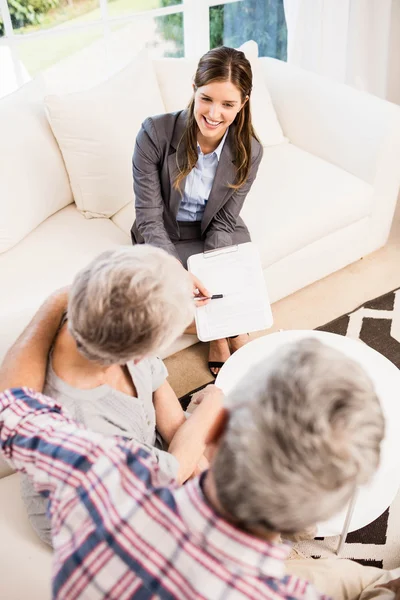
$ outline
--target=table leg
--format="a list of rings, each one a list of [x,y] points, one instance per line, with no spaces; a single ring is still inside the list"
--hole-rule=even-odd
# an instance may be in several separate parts
[[[350,500],[342,532],[340,538],[336,553],[339,556],[342,550],[349,530],[351,519],[352,518],[356,502],[358,495],[358,488],[356,488]]]

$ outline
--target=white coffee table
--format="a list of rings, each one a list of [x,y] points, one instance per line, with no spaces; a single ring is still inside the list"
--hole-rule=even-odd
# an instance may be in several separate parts
[[[374,384],[381,403],[386,422],[385,435],[382,445],[381,460],[379,468],[369,484],[358,488],[349,504],[339,513],[327,521],[317,525],[318,536],[329,536],[342,535],[337,551],[340,552],[348,532],[359,529],[372,522],[383,513],[393,500],[400,486],[400,371],[396,366],[379,353],[362,342],[331,333],[316,331],[291,330],[271,334],[252,341],[232,355],[219,372],[216,383],[226,395],[245,374],[263,359],[267,359],[280,345],[305,337],[314,337],[327,344],[333,346],[359,363],[368,373]]]

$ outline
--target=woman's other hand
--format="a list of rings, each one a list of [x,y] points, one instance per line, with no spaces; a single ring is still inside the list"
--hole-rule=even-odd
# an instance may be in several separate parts
[[[203,455],[198,462],[195,469],[190,477],[190,479],[192,479],[200,475],[209,468],[209,462],[205,456]]]
[[[383,588],[391,591],[394,592],[394,600],[400,600],[400,578],[391,581],[385,584],[382,584],[374,587],[378,588]]]
[[[207,401],[217,403],[222,406],[224,395],[222,390],[214,384],[209,384],[204,388],[193,395],[189,406],[193,407],[193,409],[200,404],[207,398],[211,398],[212,399]]]

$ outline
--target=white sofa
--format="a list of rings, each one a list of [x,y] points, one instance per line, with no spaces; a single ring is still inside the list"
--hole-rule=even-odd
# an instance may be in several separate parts
[[[271,301],[275,301],[339,269],[384,245],[387,239],[395,207],[400,181],[400,108],[368,95],[272,59],[261,58],[257,66],[258,74],[267,84],[272,104],[263,90],[266,105],[262,105],[262,93],[258,97],[256,128],[267,129],[264,156],[259,173],[243,209],[243,215],[261,255]],[[133,194],[130,190],[130,158],[136,132],[118,130],[115,140],[111,140],[113,129],[107,130],[104,138],[115,144],[124,137],[123,164],[117,180],[103,178],[91,184],[92,157],[71,147],[73,138],[88,110],[97,118],[107,119],[106,111],[98,112],[90,91],[75,97],[66,108],[61,99],[53,98],[48,105],[52,129],[45,114],[43,81],[37,79],[0,103],[0,331],[0,360],[47,294],[54,289],[69,282],[77,270],[102,250],[121,244],[130,244],[129,231],[134,217]],[[51,554],[36,538],[28,523],[20,502],[18,477],[2,462],[0,471],[0,598],[7,600],[45,600],[50,597],[50,576]],[[194,64],[184,60],[166,59],[151,63],[163,110],[182,107],[187,100],[179,86]],[[116,122],[131,101],[134,110],[135,101],[116,77],[115,90],[109,82],[99,87],[98,98],[105,98]],[[170,353],[197,341],[194,336],[184,336],[170,349]],[[89,206],[99,188],[104,202],[99,211]],[[140,110],[155,103],[153,88]],[[104,193],[118,187],[118,203]],[[67,120],[73,109],[77,118]],[[145,91],[140,78],[140,94]]]

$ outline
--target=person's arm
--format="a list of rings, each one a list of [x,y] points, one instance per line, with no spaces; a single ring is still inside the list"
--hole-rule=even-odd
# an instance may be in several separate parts
[[[69,417],[55,402],[39,393],[23,388],[0,392],[0,451],[15,469],[28,475],[37,491],[43,494],[51,501],[50,510],[52,515],[57,513],[60,502],[70,493],[74,493],[77,488],[86,488],[88,499],[93,493],[97,510],[107,514],[109,509],[109,503],[105,501],[108,485],[112,496],[116,493],[116,484],[112,472],[125,470],[131,486],[137,486],[139,494],[146,489],[168,483],[172,480],[158,468],[156,459],[148,450],[138,443],[113,436],[105,437],[98,433],[86,429]],[[97,490],[100,484],[102,500],[99,504]],[[100,463],[95,474],[90,476],[93,466]],[[124,451],[116,448],[123,445]]]
[[[137,137],[132,161],[135,199],[136,225],[145,242],[163,249],[174,256],[180,261],[179,256],[165,228],[163,217],[163,213],[165,209],[164,200],[162,196],[160,180],[161,156],[156,132],[153,121],[149,118],[143,124]]]
[[[24,386],[39,391],[43,390],[46,371],[48,353],[60,323],[63,314],[67,307],[68,297],[68,290],[66,288],[56,292],[47,299],[20,336],[7,353],[3,361],[0,371],[0,390]]]
[[[258,154],[253,160],[249,175],[245,183],[236,191],[232,195],[229,199],[213,218],[207,231],[204,246],[204,250],[210,250],[232,245],[232,235],[235,230],[238,218],[246,198],[257,175],[258,168],[262,158],[263,152],[262,147],[260,144]]]
[[[369,599],[382,597],[387,595],[381,590],[388,590],[393,592],[393,600],[400,600],[400,578],[395,578],[397,579],[392,580],[387,583],[375,585],[373,590],[369,588],[365,595]],[[361,593],[360,600],[364,598],[364,594]]]
[[[163,384],[153,393],[153,400],[156,416],[156,426],[158,431],[167,444],[169,445],[172,439],[179,428],[186,420],[185,414],[179,402],[175,393],[166,379]]]
[[[209,385],[195,396],[193,400],[198,405],[193,413],[178,430],[173,438],[169,447],[169,451],[177,460],[179,464],[179,469],[177,477],[178,482],[184,482],[192,475],[203,456],[205,451],[210,430],[214,423],[217,416],[222,408],[223,392],[214,385]]]

